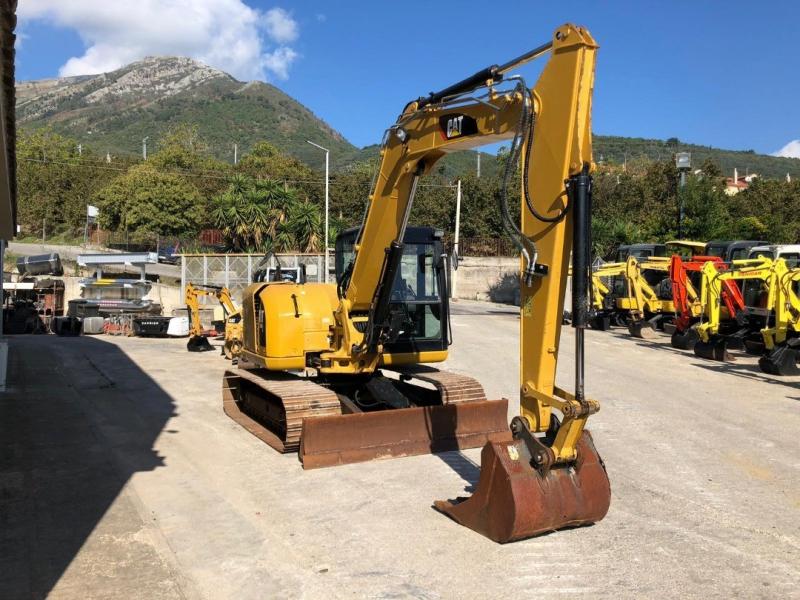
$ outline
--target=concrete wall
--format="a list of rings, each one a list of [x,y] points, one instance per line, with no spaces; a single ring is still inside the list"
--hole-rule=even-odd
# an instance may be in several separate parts
[[[455,274],[456,282],[455,297],[463,299],[484,300],[513,304],[519,302],[518,282],[519,258],[497,257],[459,257],[459,269]]]
[[[504,257],[460,257],[457,275],[455,298],[481,300],[510,304],[519,305],[520,301],[519,282],[518,272],[520,267],[520,259]],[[565,310],[571,310],[571,278],[567,283],[567,287],[565,299]]]

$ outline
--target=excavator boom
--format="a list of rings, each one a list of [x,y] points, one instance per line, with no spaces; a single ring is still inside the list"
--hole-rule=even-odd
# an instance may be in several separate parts
[[[481,477],[472,498],[436,502],[434,506],[460,523],[498,542],[508,542],[567,527],[590,524],[603,519],[610,505],[610,486],[604,465],[585,426],[588,417],[599,410],[599,404],[584,395],[584,332],[590,321],[590,225],[592,184],[591,103],[597,45],[586,29],[566,24],[554,32],[549,59],[530,94],[532,115],[513,144],[520,144],[522,170],[521,228],[516,238],[523,252],[521,280],[520,415],[511,422],[512,441],[490,442],[482,450]],[[575,391],[571,394],[556,386],[555,377],[570,253],[572,257],[572,323],[575,330]]]

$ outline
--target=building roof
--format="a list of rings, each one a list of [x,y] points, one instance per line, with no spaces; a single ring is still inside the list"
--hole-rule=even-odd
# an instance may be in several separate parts
[[[16,232],[17,204],[15,97],[15,36],[17,0],[0,0],[0,239],[11,239]]]

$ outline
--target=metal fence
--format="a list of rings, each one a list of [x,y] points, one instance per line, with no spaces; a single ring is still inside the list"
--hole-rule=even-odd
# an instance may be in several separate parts
[[[181,257],[181,288],[183,293],[187,283],[222,286],[228,287],[232,296],[237,302],[241,301],[243,290],[252,282],[253,274],[264,257],[262,254],[186,254]],[[324,282],[324,254],[276,254],[270,261],[270,266],[276,267],[275,259],[279,260],[282,268],[290,269],[305,265],[306,273],[306,280],[310,282]],[[205,297],[201,300],[206,303],[215,303],[216,301]],[[332,253],[329,261],[333,261]]]

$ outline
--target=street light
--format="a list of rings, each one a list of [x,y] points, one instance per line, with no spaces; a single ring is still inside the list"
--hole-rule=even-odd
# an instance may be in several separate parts
[[[329,274],[329,265],[328,261],[329,255],[329,245],[328,241],[329,233],[329,150],[311,141],[307,140],[308,143],[324,151],[325,153],[325,216],[324,239],[324,282],[328,284]]]
[[[684,217],[683,194],[683,189],[686,183],[686,174],[691,168],[691,154],[688,152],[679,152],[675,154],[675,159],[676,167],[680,173],[680,187],[678,195],[679,208],[678,219],[678,238],[682,240],[682,224]]]

